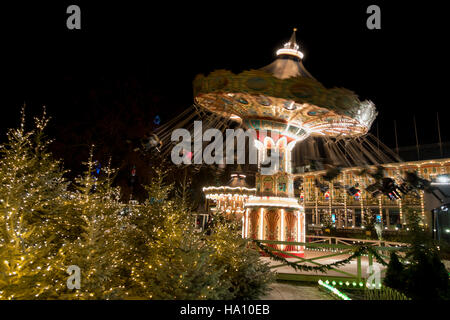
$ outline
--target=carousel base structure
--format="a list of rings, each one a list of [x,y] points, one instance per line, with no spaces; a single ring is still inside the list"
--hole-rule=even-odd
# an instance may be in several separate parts
[[[281,241],[292,242],[305,242],[305,217],[303,207],[299,205],[297,199],[288,197],[258,196],[251,196],[245,206],[246,207],[244,223],[244,237],[257,240]],[[289,258],[293,255],[299,257],[304,257],[304,246],[284,244],[266,244],[270,247],[284,252],[276,252],[277,255]]]

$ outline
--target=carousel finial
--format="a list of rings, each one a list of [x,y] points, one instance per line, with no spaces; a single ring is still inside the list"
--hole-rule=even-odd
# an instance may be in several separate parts
[[[277,51],[277,55],[283,55],[281,54],[294,56],[300,59],[304,58],[303,57],[303,53],[299,50],[299,47],[296,41],[296,34],[297,28],[293,28],[293,32],[288,42],[283,45],[285,46]]]

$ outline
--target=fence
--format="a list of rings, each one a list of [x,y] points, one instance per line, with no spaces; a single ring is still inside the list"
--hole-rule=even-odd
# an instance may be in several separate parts
[[[351,245],[366,244],[370,244],[374,246],[383,247],[405,247],[406,244],[398,242],[387,241],[379,240],[374,240],[358,239],[339,237],[323,236],[307,235],[306,238],[309,239],[308,243],[317,243],[340,244]]]
[[[258,240],[259,243],[274,256],[281,256],[288,257],[289,260],[280,258],[280,264],[271,265],[272,270],[287,266],[292,266],[291,272],[285,272],[277,271],[277,279],[282,280],[307,281],[316,282],[319,280],[327,280],[345,284],[350,287],[363,287],[369,274],[364,274],[362,268],[363,264],[368,267],[374,266],[374,254],[385,261],[389,260],[389,255],[391,251],[401,251],[406,245],[402,243],[371,240],[353,239],[335,237],[315,236],[310,237],[311,242],[300,242],[265,240]],[[349,260],[347,265],[354,265],[353,261],[356,261],[354,270],[344,270],[337,266],[327,266],[331,263],[322,263],[322,261],[341,256],[349,256],[342,260],[349,259],[360,247],[361,244],[367,246],[372,249],[366,254],[359,255]],[[303,246],[307,250],[321,251],[325,253],[317,256],[312,256],[308,258],[302,257],[280,249],[281,245],[283,247],[290,247]],[[301,273],[296,272],[293,265],[314,266],[318,267],[325,266],[329,270],[325,273],[312,272],[304,271]],[[381,270],[382,273],[386,270]],[[330,274],[332,272],[336,274]]]

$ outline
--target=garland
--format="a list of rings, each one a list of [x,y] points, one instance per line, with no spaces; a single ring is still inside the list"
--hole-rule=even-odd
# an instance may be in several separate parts
[[[349,263],[354,259],[366,253],[370,253],[375,257],[376,261],[384,266],[387,266],[387,264],[376,251],[370,246],[364,245],[360,245],[355,249],[353,254],[349,257],[345,259],[328,264],[317,266],[310,266],[289,261],[283,257],[280,256],[273,253],[272,250],[267,247],[257,240],[252,240],[256,245],[273,260],[281,262],[297,270],[302,271],[319,271],[325,273],[333,268],[345,265]]]

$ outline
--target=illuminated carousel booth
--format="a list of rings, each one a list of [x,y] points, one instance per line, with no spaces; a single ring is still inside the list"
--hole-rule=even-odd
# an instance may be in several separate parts
[[[256,176],[256,196],[250,196],[245,205],[244,236],[255,239],[305,242],[305,222],[304,209],[294,196],[293,179],[291,172],[291,152],[296,144],[310,136],[337,137],[355,138],[366,134],[376,116],[375,106],[370,101],[360,101],[355,93],[346,89],[337,88],[327,89],[306,70],[302,63],[303,54],[295,40],[295,28],[292,37],[277,53],[277,59],[269,65],[258,70],[251,70],[236,74],[226,70],[217,70],[207,76],[199,75],[194,79],[194,88],[195,104],[227,119],[241,123],[244,128],[256,130],[256,146],[258,150],[258,166],[259,172]],[[277,154],[279,158],[278,164],[268,172],[265,167],[265,160],[272,154]],[[278,248],[302,257],[305,249],[300,246],[289,246]]]
[[[246,176],[240,172],[231,173],[231,179],[227,186],[211,186],[203,188],[203,190],[206,200],[207,211],[213,214],[217,212],[221,212],[228,216],[232,216],[237,219],[243,220],[245,211],[244,206],[250,196],[254,196],[257,188],[249,188],[245,181]]]

